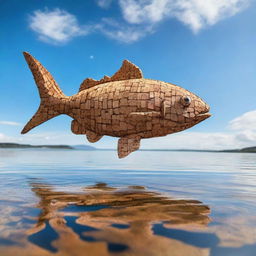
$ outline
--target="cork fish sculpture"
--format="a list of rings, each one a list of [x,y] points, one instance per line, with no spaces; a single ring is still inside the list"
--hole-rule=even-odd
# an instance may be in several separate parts
[[[142,72],[137,66],[124,59],[122,66],[112,77],[106,76],[99,81],[89,78],[85,79],[82,83],[78,93],[72,96],[65,96],[52,76],[40,63],[28,53],[24,52],[24,56],[33,75],[39,91],[41,102],[37,112],[26,125],[21,133],[24,134],[35,127],[52,118],[62,114],[66,114],[72,118],[71,129],[74,134],[85,134],[89,142],[96,142],[101,139],[104,135],[116,137],[121,137],[118,141],[118,157],[122,158],[139,149],[141,139],[163,136],[182,131],[191,127],[211,116],[209,112],[209,106],[200,98],[194,94],[176,85],[160,81],[143,78]]]

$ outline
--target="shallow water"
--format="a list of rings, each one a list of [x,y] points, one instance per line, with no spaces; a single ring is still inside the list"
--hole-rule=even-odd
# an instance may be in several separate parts
[[[117,159],[116,151],[88,151],[28,149],[24,150],[0,149],[0,255],[113,255],[174,255],[251,256],[255,255],[256,247],[256,154],[224,153],[171,152],[157,152],[139,151],[122,160]]]

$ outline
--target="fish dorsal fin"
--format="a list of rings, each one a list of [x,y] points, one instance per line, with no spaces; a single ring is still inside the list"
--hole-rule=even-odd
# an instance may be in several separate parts
[[[122,65],[120,69],[111,77],[111,81],[127,80],[130,79],[138,79],[143,78],[143,76],[142,72],[139,67],[138,67],[132,63],[127,60],[124,60]]]
[[[122,65],[121,67],[112,77],[106,76],[100,80],[95,80],[91,78],[88,78],[84,80],[80,86],[79,92],[86,89],[90,88],[99,84],[101,84],[113,81],[117,81],[133,79],[138,79],[143,78],[143,76],[142,72],[139,67],[138,67],[129,61],[128,60],[124,60]]]
[[[86,78],[82,83],[80,86],[79,91],[79,92],[86,89],[90,88],[98,84],[98,81],[91,78]]]
[[[111,78],[108,76],[103,76],[105,77],[100,80],[95,80],[91,78],[88,78],[84,80],[80,86],[79,92],[86,89],[90,88],[99,84],[101,84],[106,83],[111,81]]]

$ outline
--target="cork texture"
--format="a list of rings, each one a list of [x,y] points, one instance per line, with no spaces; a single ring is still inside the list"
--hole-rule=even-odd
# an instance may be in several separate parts
[[[22,133],[26,133],[36,126],[60,114],[66,114],[73,118],[71,125],[71,129],[74,134],[84,134],[90,142],[96,142],[104,135],[116,137],[120,137],[118,144],[118,155],[121,159],[139,148],[141,139],[163,136],[184,130],[193,126],[209,117],[209,106],[202,99],[190,92],[178,86],[168,83],[143,78],[141,70],[129,61],[124,61],[122,67],[111,77],[106,76],[102,79],[98,81],[89,78],[84,80],[80,87],[79,93],[75,95],[68,97],[64,95],[51,75],[40,63],[27,53],[24,53],[27,62],[34,76],[35,81],[38,87],[41,100],[41,104],[37,112],[23,129]]]

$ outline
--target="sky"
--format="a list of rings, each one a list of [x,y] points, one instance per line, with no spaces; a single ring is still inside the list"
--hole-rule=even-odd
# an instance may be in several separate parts
[[[96,144],[90,144],[83,135],[73,135],[70,130],[71,118],[63,114],[37,127],[24,136],[19,133],[38,108],[40,100],[36,86],[22,54],[23,51],[27,51],[40,61],[53,76],[65,94],[69,96],[77,93],[81,82],[88,77],[100,79],[105,75],[111,76],[119,69],[123,60],[127,59],[140,67],[145,78],[160,80],[180,85],[199,96],[210,105],[212,117],[190,129],[176,134],[172,134],[165,137],[143,140],[140,148],[159,148],[220,149],[256,146],[256,42],[256,4],[254,0],[91,0],[62,1],[49,0],[0,0],[0,136],[0,142],[12,142],[36,144],[88,144],[101,148],[116,148],[117,139],[105,136]]]

